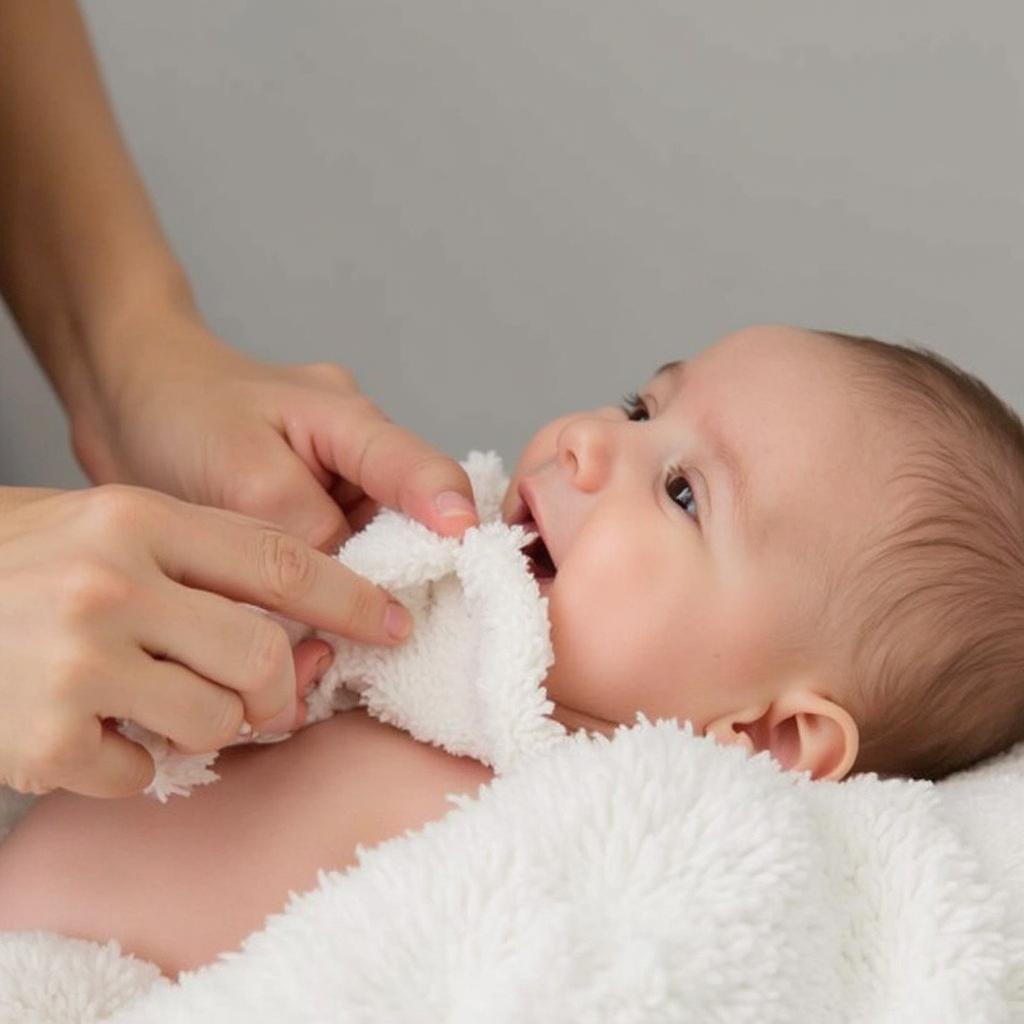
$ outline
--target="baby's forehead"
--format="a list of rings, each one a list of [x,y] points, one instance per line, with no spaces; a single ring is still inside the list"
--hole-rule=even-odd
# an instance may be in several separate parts
[[[857,372],[857,365],[835,340],[817,332],[787,327],[756,327],[730,334],[692,357],[671,360],[657,369],[650,383],[655,394],[680,395],[694,415],[715,422],[721,419],[723,429],[756,427],[758,432],[777,434],[792,426],[802,410],[820,424],[831,425],[833,433],[844,420],[847,424],[862,413],[865,403],[859,389],[850,385]]]
[[[840,376],[854,372],[854,363],[845,357],[841,345],[833,338],[820,332],[781,325],[749,327],[725,336],[702,350],[693,358],[673,362],[683,364],[697,376],[717,378],[721,376],[750,377],[755,381],[762,380],[766,371],[803,375],[832,373]],[[805,377],[803,383],[810,384],[813,379]]]
[[[679,398],[676,407],[686,428],[692,426],[698,442],[713,436],[733,452],[744,517],[751,538],[767,544],[784,536],[796,544],[812,535],[852,543],[883,497],[882,488],[894,469],[891,426],[868,414],[868,405],[852,381],[858,369],[837,341],[817,332],[785,327],[756,327],[727,336],[690,360],[670,363],[656,384]]]

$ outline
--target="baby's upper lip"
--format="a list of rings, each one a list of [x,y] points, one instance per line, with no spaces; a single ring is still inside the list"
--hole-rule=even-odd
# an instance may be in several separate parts
[[[524,479],[519,484],[518,492],[522,508],[518,510],[515,520],[524,521],[519,517],[527,516],[531,517],[538,533],[543,541],[554,566],[557,570],[558,564],[553,551],[548,541],[548,536],[540,512],[535,491],[529,481]]]

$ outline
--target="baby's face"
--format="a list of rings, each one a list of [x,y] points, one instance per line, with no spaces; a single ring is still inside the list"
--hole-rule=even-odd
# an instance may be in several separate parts
[[[841,680],[814,666],[785,664],[778,639],[798,628],[819,596],[821,555],[840,556],[873,523],[884,440],[867,430],[845,382],[851,368],[834,340],[790,327],[755,327],[727,337],[691,361],[662,369],[639,392],[640,404],[631,410],[612,405],[556,419],[538,431],[521,456],[502,507],[506,522],[534,521],[557,572],[539,583],[548,603],[556,661],[545,683],[564,724],[610,732],[616,723],[633,724],[637,709],[652,717],[690,719],[701,734],[721,715],[770,699],[799,672],[817,674],[802,683],[841,703]]]

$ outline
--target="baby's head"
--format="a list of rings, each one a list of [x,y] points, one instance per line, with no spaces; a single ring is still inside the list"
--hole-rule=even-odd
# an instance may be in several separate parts
[[[545,572],[545,551],[537,553],[537,574],[549,604],[555,662],[544,684],[564,724],[606,731],[645,715],[691,720],[696,731],[771,754],[786,767],[837,780],[852,770],[939,778],[1024,738],[1024,434],[1019,418],[977,380],[933,354],[865,339],[784,327],[753,327],[727,337],[685,364],[668,364],[624,404],[559,418],[537,432],[520,459],[502,509],[508,522],[535,521],[556,573]]]

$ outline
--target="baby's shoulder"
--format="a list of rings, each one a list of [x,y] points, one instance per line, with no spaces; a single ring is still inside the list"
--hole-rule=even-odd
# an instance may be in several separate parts
[[[361,710],[344,712],[303,732],[309,759],[321,781],[319,787],[338,785],[339,807],[344,806],[352,830],[347,837],[364,846],[370,846],[444,816],[452,807],[447,794],[475,794],[480,786],[490,781],[494,774],[481,763],[470,758],[454,756],[439,748],[416,740],[407,733],[376,720]]]

